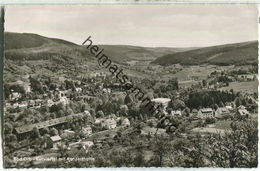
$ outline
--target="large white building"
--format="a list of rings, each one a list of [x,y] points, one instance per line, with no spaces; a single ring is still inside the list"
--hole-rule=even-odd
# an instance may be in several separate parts
[[[202,119],[211,118],[215,117],[214,116],[214,112],[212,108],[202,108],[204,109],[200,109],[198,112],[198,117]]]
[[[157,105],[155,106],[160,105],[162,105],[163,109],[166,109],[168,105],[171,100],[172,99],[166,98],[157,98],[150,100]]]

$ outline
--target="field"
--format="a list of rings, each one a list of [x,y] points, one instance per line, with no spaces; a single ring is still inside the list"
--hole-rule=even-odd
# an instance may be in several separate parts
[[[219,89],[221,90],[228,90],[233,89],[235,91],[247,92],[251,92],[258,93],[258,80],[254,81],[246,82],[231,82],[228,87],[223,87]]]
[[[214,133],[223,135],[226,133],[224,132],[229,132],[230,130],[230,125],[231,121],[218,121],[214,124],[207,125],[207,127],[201,128],[203,127],[199,128],[195,128],[191,130],[194,132],[205,133]]]
[[[217,129],[226,129],[224,130],[230,129],[230,125],[231,121],[224,120],[222,121],[218,121],[214,124],[212,126]]]
[[[191,66],[183,66],[181,71],[180,71],[175,74],[163,74],[163,77],[168,77],[170,78],[174,77],[178,78],[179,81],[184,81],[197,80],[201,80],[206,79],[209,74],[217,70],[217,71],[221,71],[228,70],[234,68],[234,66],[233,65],[229,66],[225,66],[207,65],[193,65]]]

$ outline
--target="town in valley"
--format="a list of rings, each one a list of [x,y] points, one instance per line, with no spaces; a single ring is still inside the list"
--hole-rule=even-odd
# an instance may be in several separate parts
[[[106,53],[120,66],[139,89],[145,92],[145,97],[149,98],[154,107],[161,105],[159,114],[152,114],[147,105],[137,98],[138,91],[128,90],[105,68],[99,66],[94,56],[89,53],[84,47],[64,40],[48,38],[35,34],[6,32],[5,37],[6,43],[4,77],[4,94],[5,98],[4,119],[4,159],[6,168],[59,168],[82,167],[257,167],[257,154],[258,82],[257,41],[202,48],[151,48],[132,46],[102,45]],[[196,60],[191,60],[182,56],[193,56]]]

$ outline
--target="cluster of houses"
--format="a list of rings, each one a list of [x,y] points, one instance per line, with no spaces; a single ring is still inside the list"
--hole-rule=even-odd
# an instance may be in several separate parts
[[[53,94],[53,98],[47,98],[47,94],[43,94],[43,99],[39,98],[34,100],[22,101],[13,103],[9,103],[14,100],[11,99],[19,99],[21,96],[21,94],[17,92],[12,92],[9,97],[9,102],[6,102],[5,105],[5,110],[9,108],[18,108],[22,109],[27,108],[39,108],[43,106],[46,106],[51,107],[52,105],[61,103],[64,105],[70,104],[69,103],[69,98],[68,100],[66,93],[69,91],[62,91],[57,89],[57,90],[50,92]]]
[[[84,149],[87,152],[90,147],[99,143],[87,139],[95,134],[95,127],[101,128],[99,132],[104,131],[113,132],[112,130],[118,127],[122,127],[125,128],[130,126],[129,118],[113,116],[112,115],[100,118],[94,118],[94,123],[90,123],[86,120],[91,116],[87,110],[85,112],[57,118],[37,123],[20,126],[14,128],[14,132],[19,140],[23,140],[31,135],[35,128],[40,132],[46,128],[52,129],[53,128],[59,130],[59,133],[53,136],[47,136],[42,146],[47,149],[51,148],[57,150],[64,145],[64,142],[71,142],[65,147],[68,149],[72,149],[80,147]],[[5,109],[12,108],[34,108],[36,109],[45,106],[50,107],[62,103],[64,106],[69,104],[69,96],[70,90],[63,90],[55,89],[57,90],[50,91],[51,97],[45,93],[42,97],[37,97],[37,99],[17,102],[23,96],[20,93],[12,91],[7,101]],[[250,115],[245,106],[240,106],[235,109],[229,105],[224,107],[220,107],[215,110],[211,108],[194,109],[190,112],[190,116],[195,119],[217,118],[221,118],[226,115],[233,113],[236,111],[241,115]],[[91,79],[95,80],[95,86],[97,84],[102,93],[107,93],[112,95],[112,97],[117,97],[126,96],[122,90],[121,84],[117,83],[112,83],[108,86],[104,86],[104,84],[98,82],[96,78],[101,78],[105,79],[106,75],[105,73],[93,73],[89,75]],[[167,98],[155,98],[150,101],[156,106],[160,105],[165,113],[172,116],[182,116],[184,111],[178,110],[173,110],[169,113],[165,112],[171,99]],[[168,136],[165,129],[146,126],[140,130],[140,135],[147,136]],[[71,100],[83,100],[85,103],[95,98],[98,94],[92,95],[83,91],[86,89],[83,87],[88,85],[83,85],[80,87],[76,87],[77,96]],[[78,130],[70,128],[67,124],[73,123],[77,125],[80,121],[85,124],[80,124],[80,138],[75,138],[79,136]],[[30,86],[25,84],[27,92],[30,92]],[[240,78],[251,79],[251,77],[245,76]],[[16,116],[19,115],[12,114]]]
[[[190,114],[194,119],[198,119],[215,118],[223,118],[223,117],[232,113],[236,113],[236,112],[242,116],[250,115],[249,114],[249,113],[245,106],[242,105],[238,107],[235,109],[230,105],[228,105],[224,107],[219,107],[215,110],[211,108],[202,108],[198,110],[197,109],[193,109]],[[184,111],[178,110],[173,110],[169,113],[166,112],[166,107],[167,109],[169,102],[172,100],[168,98],[157,98],[152,100],[150,100],[156,104],[154,105],[161,105],[164,113],[167,115],[176,116],[182,116],[183,112]]]

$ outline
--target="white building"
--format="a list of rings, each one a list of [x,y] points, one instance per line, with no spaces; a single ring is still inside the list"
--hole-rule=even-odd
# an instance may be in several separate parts
[[[122,126],[126,127],[130,126],[130,122],[128,118],[127,118],[123,119],[123,120],[121,124]]]
[[[61,145],[61,138],[58,134],[57,136],[54,136],[50,137],[50,140],[53,146],[54,147],[52,148],[57,150],[59,145]]]
[[[212,108],[202,108],[204,109],[200,109],[198,112],[198,117],[202,119],[211,118],[215,117],[214,116],[214,112]]]
[[[91,136],[92,132],[92,129],[89,125],[88,127],[84,127],[83,126],[82,131],[85,137],[87,137]]]
[[[166,98],[157,98],[150,100],[157,105],[162,105],[163,109],[165,110],[166,109],[168,105],[171,100],[172,99]]]
[[[9,99],[12,100],[18,100],[21,96],[21,94],[17,92],[13,92],[9,95]]]
[[[104,120],[101,122],[101,127],[107,129],[111,129],[116,128],[117,124],[116,126],[116,120],[111,118]]]
[[[165,129],[160,128],[156,128],[144,127],[141,131],[141,135],[148,136],[146,135],[155,136],[168,136],[168,134],[167,134]]]
[[[75,136],[75,132],[70,130],[65,130],[63,131],[65,132],[60,135],[62,139],[69,139],[74,137]]]
[[[231,113],[230,112],[228,109],[229,108],[224,107],[219,107],[215,112],[215,116],[216,118],[220,118]]]
[[[181,111],[177,110],[175,111],[171,111],[171,115],[174,116],[181,116],[182,115]]]

